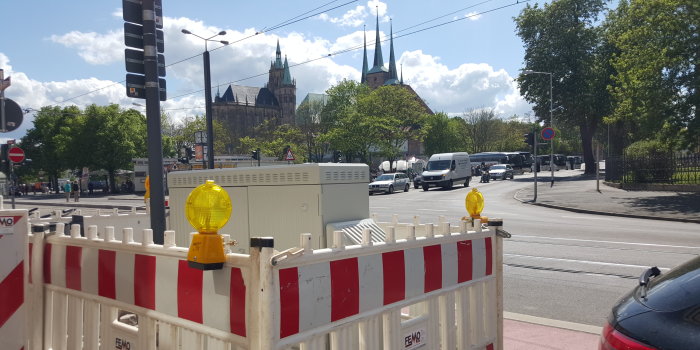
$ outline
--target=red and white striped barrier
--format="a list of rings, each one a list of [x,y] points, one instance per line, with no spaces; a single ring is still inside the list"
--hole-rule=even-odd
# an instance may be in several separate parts
[[[284,338],[288,336],[311,330],[361,313],[379,310],[385,306],[419,297],[464,283],[470,282],[492,275],[493,258],[492,253],[492,237],[424,246],[410,249],[389,251],[381,253],[328,261],[295,267],[280,268],[278,272],[280,303],[279,307],[280,321],[279,337]]]
[[[29,246],[31,266],[23,265],[19,289],[30,290],[31,302],[25,306],[33,328],[13,338],[6,333],[0,334],[2,349],[42,349],[48,350],[113,348],[118,349],[206,349],[210,350],[341,349],[502,349],[502,240],[491,230],[482,231],[478,223],[469,232],[465,222],[458,228],[447,223],[419,225],[411,224],[379,224],[386,233],[386,242],[371,242],[371,232],[364,230],[362,245],[344,246],[342,231],[334,232],[333,249],[310,249],[311,234],[302,234],[301,247],[281,252],[274,251],[272,239],[258,238],[251,240],[250,255],[228,254],[224,270],[203,271],[190,268],[186,261],[187,248],[174,247],[174,231],[166,232],[164,245],[153,244],[151,230],[142,230],[143,242],[133,242],[133,232],[125,228],[122,241],[115,240],[114,229],[91,226],[81,238],[79,226],[73,225],[70,236],[63,235],[63,224],[57,224],[53,233],[39,225],[34,225]],[[19,338],[19,347],[5,347],[6,340]],[[130,315],[135,326],[121,319]],[[417,238],[416,231],[425,235]]]
[[[25,278],[29,270],[25,257],[25,250],[27,246],[27,210],[2,210],[0,214],[0,349],[15,350],[24,349],[26,342],[27,307],[25,301]]]

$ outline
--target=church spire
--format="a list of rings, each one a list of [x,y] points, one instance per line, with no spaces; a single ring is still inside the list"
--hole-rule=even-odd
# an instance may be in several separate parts
[[[287,56],[285,55],[284,63],[283,65],[284,69],[283,76],[282,85],[292,85],[293,83],[292,81],[288,63]]]
[[[366,76],[368,69],[367,53],[366,40],[366,28],[363,27],[364,39],[363,63],[361,75],[361,83],[363,84],[367,82],[367,78]]]
[[[372,71],[379,70],[383,70],[384,63],[383,61],[383,57],[381,49],[381,45],[378,22],[379,24],[378,17],[378,10],[377,8],[376,31],[375,47],[374,56],[374,61]]]
[[[282,61],[281,58],[281,51],[279,41],[279,39],[277,40],[276,57],[274,65],[274,68],[278,69],[282,69],[283,67]]]
[[[389,79],[392,80],[398,80],[398,76],[397,72],[394,52],[393,39],[393,21],[392,23],[390,19],[390,52],[389,73]]]

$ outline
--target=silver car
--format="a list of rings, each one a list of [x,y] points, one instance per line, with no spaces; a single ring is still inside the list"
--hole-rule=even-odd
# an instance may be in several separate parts
[[[379,192],[388,193],[386,194],[392,193],[396,190],[402,190],[405,192],[409,191],[410,186],[410,182],[408,176],[403,173],[392,173],[388,174],[384,174],[377,177],[374,181],[369,184],[369,195]]]

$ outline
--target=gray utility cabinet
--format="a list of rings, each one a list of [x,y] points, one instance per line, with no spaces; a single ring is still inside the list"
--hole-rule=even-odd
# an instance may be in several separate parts
[[[219,233],[229,235],[239,243],[231,249],[237,253],[248,253],[250,237],[274,237],[275,249],[279,251],[299,246],[300,233],[311,233],[313,249],[328,247],[332,241],[332,232],[325,233],[326,225],[331,223],[365,219],[369,217],[369,201],[368,190],[369,168],[363,164],[318,163],[314,164],[288,165],[170,172],[168,176],[170,215],[170,229],[176,231],[176,242],[178,246],[189,246],[190,234],[194,229],[187,220],[185,214],[185,202],[190,192],[207,180],[213,180],[227,191],[231,199],[233,208],[230,219]]]

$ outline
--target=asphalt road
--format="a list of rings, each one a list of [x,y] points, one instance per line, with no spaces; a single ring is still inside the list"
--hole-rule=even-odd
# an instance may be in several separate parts
[[[525,204],[512,199],[516,191],[526,186],[532,186],[532,175],[521,175],[512,180],[496,181],[483,185],[474,180],[471,185],[478,188],[485,196],[485,216],[504,219],[504,226],[513,236],[504,242],[504,258],[505,268],[504,289],[505,311],[597,326],[603,325],[612,305],[637,283],[638,276],[648,267],[657,266],[664,271],[700,254],[700,245],[697,238],[700,228],[697,224],[583,214]],[[427,192],[418,189],[387,195],[370,196],[370,212],[378,214],[380,221],[389,221],[392,214],[398,214],[400,222],[411,222],[414,215],[420,215],[422,223],[437,222],[440,215],[455,223],[466,214],[464,199],[470,188],[455,186],[452,190],[432,189]]]

